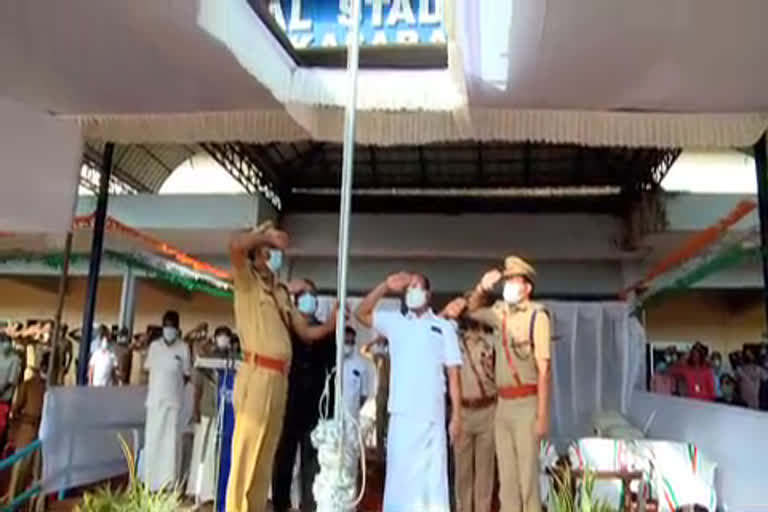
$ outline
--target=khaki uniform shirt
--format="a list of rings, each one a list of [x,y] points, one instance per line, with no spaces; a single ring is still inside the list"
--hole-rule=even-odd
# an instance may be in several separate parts
[[[249,266],[243,269],[234,269],[234,314],[242,349],[242,351],[281,360],[290,360],[292,355],[290,328],[293,314],[298,314],[294,307],[287,289],[284,285],[275,279],[258,274]]]
[[[461,331],[460,347],[464,364],[461,369],[462,397],[466,400],[474,400],[496,396],[496,388],[494,372],[492,336],[480,328],[469,328]]]
[[[551,356],[551,329],[549,313],[541,304],[528,301],[512,307],[501,300],[490,307],[477,310],[471,314],[472,318],[493,328],[493,344],[496,354],[495,375],[497,388],[536,384],[538,375],[536,360],[549,360]]]

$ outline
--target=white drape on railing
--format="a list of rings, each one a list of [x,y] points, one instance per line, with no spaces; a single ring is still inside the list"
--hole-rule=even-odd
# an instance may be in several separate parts
[[[628,406],[630,395],[640,375],[645,351],[645,331],[636,318],[629,316],[628,306],[621,302],[545,302],[553,318],[553,391],[551,413],[551,439],[560,447],[572,440],[592,433],[594,415],[599,412],[613,410],[625,413]]]

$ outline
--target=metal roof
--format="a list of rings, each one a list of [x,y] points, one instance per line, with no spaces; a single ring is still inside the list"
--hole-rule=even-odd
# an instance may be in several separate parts
[[[627,200],[644,190],[655,189],[681,151],[646,148],[606,148],[565,145],[462,142],[458,143],[390,147],[358,146],[355,152],[355,163],[353,208],[357,211],[574,211],[607,211],[620,213]],[[289,210],[338,211],[342,149],[340,144],[309,141],[300,143],[232,144],[229,149],[252,159],[260,169],[262,179],[269,181]]]
[[[656,188],[681,151],[647,148],[609,148],[531,143],[496,143],[462,142],[430,145],[378,147],[361,145],[356,148],[353,207],[356,211],[432,211],[436,212],[469,211],[580,211],[621,213],[629,200],[644,190]],[[203,143],[196,145],[141,145],[119,146],[115,150],[113,178],[123,185],[122,191],[156,193],[171,173],[183,162],[200,151],[206,151],[251,194],[263,194],[280,210],[297,211],[338,211],[342,149],[341,144],[310,141],[289,143],[249,144],[236,142],[223,144]],[[100,168],[102,143],[88,142],[83,159],[92,167]]]
[[[123,192],[157,193],[164,182],[179,165],[201,150],[196,146],[172,144],[160,145],[138,144],[140,145],[116,145],[113,160],[113,182],[121,188]],[[85,146],[83,158],[86,165],[91,170],[101,170],[104,142],[88,141]],[[84,185],[90,188],[86,181]]]

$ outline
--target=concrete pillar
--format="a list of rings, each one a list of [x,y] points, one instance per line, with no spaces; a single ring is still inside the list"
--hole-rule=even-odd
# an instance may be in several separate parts
[[[119,320],[119,325],[121,329],[126,327],[132,335],[133,333],[135,313],[136,291],[136,276],[131,268],[127,268],[123,276],[120,307]]]

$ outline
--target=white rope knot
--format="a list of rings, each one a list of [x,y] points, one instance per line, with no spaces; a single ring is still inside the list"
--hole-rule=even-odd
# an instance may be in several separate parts
[[[328,418],[329,385],[333,372],[328,377],[323,395],[320,402],[321,418],[311,435],[313,446],[317,449],[320,471],[316,477],[313,486],[313,492],[317,506],[317,512],[353,512],[361,500],[365,484],[365,462],[361,429],[357,421],[351,417],[345,406],[340,408],[345,415],[344,430],[342,434],[339,421]],[[359,493],[357,489],[358,477],[358,460],[362,466],[362,483]]]

